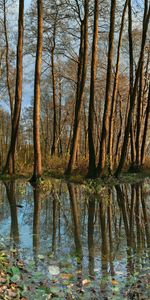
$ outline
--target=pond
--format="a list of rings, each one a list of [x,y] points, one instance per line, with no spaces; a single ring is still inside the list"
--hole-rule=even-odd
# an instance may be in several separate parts
[[[11,254],[11,259],[25,262],[29,275],[27,280],[32,282],[32,288],[24,292],[25,299],[87,299],[150,299],[150,182],[147,178],[142,182],[134,184],[123,184],[110,187],[105,186],[98,188],[91,184],[75,184],[53,179],[49,181],[45,190],[32,187],[29,183],[19,180],[8,182],[0,182],[0,248],[5,247]]]

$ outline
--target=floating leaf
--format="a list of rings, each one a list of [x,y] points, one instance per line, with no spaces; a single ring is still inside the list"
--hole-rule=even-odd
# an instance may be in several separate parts
[[[48,269],[49,274],[53,276],[59,275],[60,273],[60,268],[57,266],[49,266]]]
[[[43,260],[44,260],[45,256],[44,258],[44,255],[39,254],[38,257],[38,259]]]
[[[82,282],[83,286],[87,285],[91,283],[91,281],[87,279],[84,279]]]

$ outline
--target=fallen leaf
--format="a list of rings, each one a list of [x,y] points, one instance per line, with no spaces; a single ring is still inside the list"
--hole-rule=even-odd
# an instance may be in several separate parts
[[[0,277],[0,283],[3,283],[1,284],[6,283],[7,279],[6,281],[6,278]]]
[[[17,296],[17,292],[11,291],[13,290],[9,289],[7,291],[9,296],[13,298],[15,298]]]
[[[64,279],[68,280],[74,277],[73,276],[73,275],[69,273],[63,273],[59,276],[63,279]]]
[[[84,279],[82,282],[83,286],[85,285],[89,285],[87,284],[91,283],[91,281],[87,279]]]
[[[117,281],[114,279],[112,279],[112,285],[118,285],[118,281]]]

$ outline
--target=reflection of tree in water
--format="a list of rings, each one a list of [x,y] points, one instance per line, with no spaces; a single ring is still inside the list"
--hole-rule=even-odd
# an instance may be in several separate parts
[[[124,259],[127,258],[127,264],[126,269],[129,276],[141,270],[144,259],[144,252],[150,245],[149,213],[146,201],[145,186],[143,189],[143,184],[136,184],[132,185],[124,184],[113,187],[105,188],[104,192],[85,193],[84,187],[70,183],[67,185],[56,182],[52,182],[50,190],[45,194],[40,192],[38,188],[34,188],[34,207],[33,220],[30,218],[31,214],[32,203],[27,197],[27,210],[23,216],[23,223],[19,225],[23,226],[30,221],[30,227],[33,222],[33,245],[35,258],[37,258],[40,250],[45,253],[52,250],[55,254],[55,259],[59,258],[58,254],[64,255],[64,259],[68,259],[67,255],[75,253],[74,260],[74,268],[77,264],[77,280],[80,286],[82,285],[82,275],[84,268],[88,268],[88,272],[91,278],[101,274],[105,281],[107,275],[110,280],[110,275],[113,277],[118,269],[117,260],[121,265],[125,265]],[[18,195],[18,185],[16,188],[14,182],[6,182],[5,186],[11,213],[11,236],[17,244],[19,240],[19,234],[17,212],[17,207],[15,193],[19,200],[24,196]],[[87,262],[84,261],[87,256]]]
[[[77,199],[75,191],[75,187],[73,184],[69,183],[68,184],[68,188],[70,199],[70,204],[71,208],[73,225],[74,231],[74,240],[76,252],[77,260],[77,272],[78,286],[81,287],[82,287],[82,263],[83,255],[81,237],[81,226],[79,214],[79,209],[77,201]]]
[[[52,232],[52,250],[55,254],[57,245],[56,242],[57,235],[58,219],[58,199],[57,194],[55,190],[55,186],[53,184],[51,192],[53,200],[52,201],[52,210],[53,214],[52,221],[53,219],[52,223],[53,227]]]
[[[13,239],[15,245],[17,245],[19,242],[19,230],[18,221],[17,208],[15,192],[15,181],[12,181],[8,182],[4,182],[4,183],[6,190],[7,197],[9,204],[10,208],[11,220],[11,226],[10,235],[11,239]]]
[[[40,192],[38,187],[34,187],[33,191],[34,195],[34,205],[33,222],[33,249],[35,260],[35,262],[39,253],[40,247],[40,223],[41,205]]]
[[[95,255],[94,246],[94,230],[95,214],[95,200],[93,196],[91,200],[89,200],[88,211],[88,242],[89,258],[89,274],[92,278],[94,275],[94,259]]]
[[[126,236],[127,246],[127,270],[129,274],[134,274],[135,268],[139,268],[140,259],[142,255],[142,251],[147,247],[149,247],[149,226],[145,201],[142,191],[142,186],[140,183],[132,185],[131,190],[130,196],[127,197],[127,191],[124,186],[120,187],[121,186],[116,186],[117,200],[122,215],[124,226]],[[136,262],[135,260],[136,257]]]

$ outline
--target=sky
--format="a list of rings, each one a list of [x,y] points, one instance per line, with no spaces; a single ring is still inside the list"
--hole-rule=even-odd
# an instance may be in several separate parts
[[[28,8],[31,2],[31,0],[25,0],[25,10]]]

